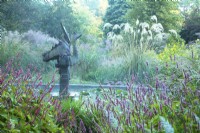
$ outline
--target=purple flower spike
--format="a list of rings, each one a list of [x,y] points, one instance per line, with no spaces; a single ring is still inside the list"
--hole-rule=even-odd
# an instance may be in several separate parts
[[[163,106],[162,108],[162,104],[160,104],[160,109],[162,113]]]
[[[79,126],[79,127],[82,132],[82,133],[86,133],[86,129],[82,120],[81,119]]]

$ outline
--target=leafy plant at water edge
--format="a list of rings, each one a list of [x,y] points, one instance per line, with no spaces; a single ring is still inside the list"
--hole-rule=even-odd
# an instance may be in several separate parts
[[[199,56],[197,51],[193,51],[196,49],[191,48],[189,53],[188,58],[183,58],[184,62],[177,62],[181,57],[177,58],[174,56],[171,61],[171,63],[164,64],[163,67],[157,67],[155,75],[153,77],[153,81],[155,81],[150,84],[144,85],[141,84],[134,86],[134,82],[136,78],[133,76],[131,82],[127,84],[127,88],[126,91],[117,91],[111,88],[107,91],[102,89],[100,94],[98,94],[94,100],[91,100],[89,106],[92,112],[98,110],[101,112],[98,118],[98,125],[105,125],[101,127],[103,131],[112,132],[155,132],[199,132],[200,130],[199,115],[200,117],[200,103],[199,99],[200,95],[199,87],[200,79],[199,67],[195,66],[199,63]]]
[[[64,131],[63,127],[56,124],[58,120],[56,120],[57,116],[59,113],[59,101],[52,98],[49,93],[52,91],[53,87],[49,88],[48,84],[43,92],[37,92],[38,87],[42,84],[41,80],[41,76],[39,73],[35,79],[33,78],[33,74],[29,68],[26,72],[22,69],[14,69],[12,66],[12,60],[6,64],[5,69],[1,68],[0,79],[0,117],[0,125],[1,131],[6,132],[26,132],[31,131],[36,132],[40,131],[45,132],[59,132]]]
[[[91,113],[84,107],[84,103],[81,98],[78,100],[74,100],[73,98],[69,98],[67,99],[62,101],[61,108],[62,106],[62,112],[66,112],[69,117],[67,123],[69,123],[70,127],[73,133],[74,132],[98,132],[97,125],[95,123],[95,116]],[[79,123],[82,126],[78,126]]]
[[[66,105],[64,101],[61,101],[49,95],[52,90],[54,86],[51,84],[54,82],[54,78],[41,90],[42,83],[40,74],[35,74],[35,71],[29,68],[28,67],[26,71],[22,69],[17,69],[13,67],[13,59],[6,64],[5,68],[0,68],[0,128],[2,132],[55,132],[81,132],[85,133],[88,131],[95,129],[88,118],[83,115],[81,116],[75,114],[73,109],[64,107],[61,105]],[[66,101],[70,97],[65,97]],[[83,122],[84,118],[88,120]],[[86,130],[85,124],[88,128]],[[69,105],[71,103],[66,103]],[[86,112],[83,114],[87,114]],[[89,123],[86,122],[89,121]]]

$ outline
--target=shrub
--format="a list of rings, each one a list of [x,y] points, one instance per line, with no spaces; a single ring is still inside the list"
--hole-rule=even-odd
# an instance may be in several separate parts
[[[78,101],[73,103],[68,96],[64,97],[65,100],[60,100],[50,96],[50,93],[53,89],[54,78],[43,88],[41,88],[42,83],[41,79],[42,79],[41,75],[36,73],[30,68],[26,69],[28,70],[14,68],[13,59],[7,63],[5,67],[0,68],[0,126],[1,132],[51,132],[55,133],[70,132],[81,132],[85,133],[88,131],[95,131],[96,128],[92,120],[93,116],[86,112],[82,107],[82,102]]]
[[[160,73],[157,76],[161,77],[159,78],[167,82],[173,88],[179,88],[183,86],[186,83],[188,87],[193,88],[200,85],[199,82],[200,77],[199,75],[200,69],[199,65],[200,63],[199,48],[198,50],[199,45],[198,44],[194,45],[190,48],[183,51],[174,55],[171,55],[168,60],[161,61],[159,68]]]
[[[45,34],[40,31],[36,31],[30,30],[26,32],[21,35],[22,36],[22,40],[23,40],[30,43],[31,44],[35,46],[33,47],[41,47],[40,45],[48,45],[46,44],[51,45],[56,44],[58,43],[58,39],[57,41],[56,39],[49,36],[50,35]],[[47,47],[49,46],[45,46]]]
[[[184,57],[181,51],[179,55],[172,56],[166,64],[165,60],[156,62],[157,67],[152,69],[152,65],[148,63],[147,67],[151,67],[148,69],[156,71],[151,75],[146,75],[144,81],[147,81],[146,84],[135,84],[137,77],[133,76],[131,81],[127,85],[127,90],[118,90],[110,88],[109,90],[103,89],[99,89],[95,99],[91,99],[88,104],[91,112],[95,112],[97,118],[96,122],[100,125],[100,129],[104,132],[174,132],[199,132],[200,130],[199,116],[200,116],[199,90],[200,82],[200,68],[199,41],[197,44],[187,49],[184,48]]]
[[[101,52],[98,46],[93,45],[89,44],[81,44],[79,48],[79,63],[75,66],[72,67],[72,73],[74,77],[81,77],[82,80],[91,81],[95,81],[96,79],[96,72],[99,67],[100,59],[102,53]]]
[[[6,66],[5,69],[1,68],[0,71],[0,127],[2,132],[30,132],[28,131],[37,132],[60,132],[64,131],[63,126],[58,126],[56,122],[59,122],[58,116],[60,108],[59,105],[59,101],[54,99],[49,95],[53,87],[48,88],[49,83],[44,91],[38,92],[39,87],[42,83],[40,74],[38,74],[36,78],[33,78],[33,73],[29,68],[25,71],[22,69],[16,69],[12,67],[12,61],[9,61]]]
[[[97,95],[97,97],[88,104],[91,111],[92,112],[98,111],[102,113],[96,113],[97,118],[97,122],[101,130],[105,132],[117,132],[115,133],[124,132],[185,132],[199,132],[200,129],[199,120],[200,105],[199,100],[200,93],[199,92],[199,84],[193,84],[193,87],[188,81],[188,77],[183,75],[185,83],[181,81],[183,80],[173,79],[183,85],[182,86],[176,87],[171,85],[159,78],[155,79],[153,86],[149,85],[145,87],[144,85],[140,85],[134,86],[134,82],[135,78],[133,77],[131,82],[127,84],[127,91],[120,91],[113,89],[105,90],[101,90],[101,94]],[[192,83],[197,81],[194,79],[192,79]],[[185,71],[186,73],[189,71]]]
[[[183,44],[179,44],[173,43],[175,44],[168,44],[160,54],[158,54],[158,58],[163,61],[168,62],[170,61],[170,57],[173,58],[171,57],[178,56],[183,56],[183,57],[187,55],[186,50],[187,52],[186,46]]]
[[[39,32],[31,31],[31,30],[27,32],[22,34],[21,34],[17,32],[13,32],[9,31],[10,32],[5,33],[2,39],[2,43],[0,46],[0,53],[2,54],[0,60],[0,64],[2,65],[6,64],[7,61],[14,57],[16,57],[15,60],[23,69],[26,69],[27,66],[32,65],[36,68],[42,72],[46,73],[53,69],[54,68],[53,63],[54,62],[48,63],[49,64],[43,62],[42,57],[42,53],[43,53],[52,46],[55,41],[56,43],[56,40],[50,37]],[[17,64],[15,67],[15,68],[19,68]],[[50,77],[47,79],[50,80]]]
[[[110,82],[108,81],[114,82],[112,81],[116,82],[122,80],[120,81],[125,81],[123,80],[127,79],[127,77],[124,73],[125,69],[123,69],[123,65],[122,64],[118,64],[122,61],[120,59],[116,59],[116,60],[105,61],[105,62],[103,61],[98,68],[97,72],[96,73],[97,76],[96,77],[97,81],[103,83]],[[114,63],[117,62],[118,62],[118,63]],[[108,63],[110,64],[107,64]]]
[[[69,99],[63,100],[62,101],[61,108],[62,106],[62,112],[66,112],[67,114],[67,116],[73,116],[66,119],[68,120],[67,123],[69,123],[70,130],[72,130],[72,132],[98,132],[97,129],[96,125],[94,123],[95,119],[95,116],[93,115],[85,108],[84,103],[81,98],[79,100],[75,100],[71,98],[67,98]],[[80,124],[81,126],[78,125]]]

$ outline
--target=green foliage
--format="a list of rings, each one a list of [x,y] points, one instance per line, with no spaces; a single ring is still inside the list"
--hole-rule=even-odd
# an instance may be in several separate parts
[[[183,44],[175,44],[171,45],[169,43],[159,55],[158,53],[158,58],[163,61],[169,62],[170,60],[170,55],[172,59],[174,56],[183,56],[183,57],[187,55],[187,52],[185,51],[189,51],[185,48],[187,47]]]
[[[80,132],[78,131],[82,130],[82,132],[97,132],[96,125],[94,123],[94,118],[95,116],[90,113],[86,108],[84,108],[83,102],[81,98],[78,100],[74,100],[71,98],[66,99],[68,100],[62,100],[62,105],[61,103],[62,111],[67,113],[67,116],[70,116],[68,120],[68,123],[72,123],[69,125],[71,125],[69,130],[73,132]],[[82,122],[84,123],[85,131],[81,129],[78,129],[80,128],[78,124],[80,124],[78,123]],[[74,123],[75,125],[71,124]]]
[[[173,88],[179,88],[185,86],[192,88],[190,89],[195,89],[195,87],[200,85],[199,82],[199,73],[200,69],[199,65],[200,61],[199,50],[199,43],[198,41],[195,45],[187,49],[186,50],[185,46],[178,47],[175,45],[170,49],[167,50],[167,49],[162,53],[159,55],[161,60],[160,71],[161,71],[159,75],[158,76],[167,82]],[[171,52],[172,54],[175,50],[177,52],[173,54],[175,55],[170,55]],[[166,57],[169,56],[168,58]],[[162,58],[165,57],[167,58]]]
[[[98,69],[96,73],[97,77],[96,75],[96,81],[98,82],[105,83],[109,81],[113,81],[115,82],[119,81],[123,81],[127,79],[127,75],[125,75],[126,71],[123,67],[125,66],[121,65],[120,64],[121,60],[117,59],[115,60],[104,60],[102,64],[98,67]]]
[[[85,42],[91,41],[90,40],[88,37],[88,36],[92,36],[94,38],[100,38],[102,35],[102,31],[100,29],[100,25],[102,22],[102,21],[101,17],[95,16],[95,14],[86,6],[81,5],[81,3],[77,2],[78,3],[73,3],[72,6],[73,11],[74,15],[74,17],[78,19],[78,22],[80,26],[81,32],[84,33],[82,38],[84,39],[81,39]]]
[[[129,23],[127,23],[113,26],[110,24],[106,24],[105,27],[109,26],[109,28],[112,28],[112,31],[108,33],[108,39],[111,40],[112,44],[111,49],[109,52],[113,59],[117,63],[119,64],[111,65],[119,67],[118,69],[113,69],[116,70],[115,75],[119,75],[116,77],[122,77],[119,79],[123,79],[125,78],[129,79],[133,75],[131,74],[137,75],[138,81],[141,82],[146,82],[143,80],[146,74],[148,75],[152,75],[153,71],[152,70],[148,68],[146,64],[149,63],[153,66],[155,66],[156,62],[152,59],[157,57],[156,56],[153,50],[154,50],[158,53],[162,51],[164,48],[167,42],[173,42],[172,40],[176,40],[177,35],[175,31],[171,30],[172,34],[166,33],[164,33],[164,30],[161,24],[157,22],[157,18],[156,16],[152,16],[151,18],[153,22],[150,26],[147,22],[140,23],[138,19],[135,25],[131,27]],[[118,29],[121,31],[120,34],[116,34],[115,35],[114,30]],[[169,37],[174,37],[172,38],[174,39],[168,40]],[[106,72],[110,70],[112,74],[112,69],[108,69]],[[151,54],[153,56],[148,56]],[[112,76],[115,77],[117,76]]]
[[[108,4],[110,5],[108,8],[104,17],[104,22],[107,23],[109,22],[110,23],[114,25],[117,24],[125,23],[126,21],[124,17],[124,16],[126,13],[129,7],[127,3],[125,1],[117,0],[113,2],[112,1],[114,0],[108,0]]]
[[[50,80],[53,75],[52,73],[53,69],[54,68],[53,63],[47,64],[42,61],[42,53],[43,53],[57,42],[57,40],[46,35],[40,32],[32,31],[31,30],[22,34],[21,34],[17,32],[5,32],[2,38],[2,42],[0,46],[0,51],[2,54],[0,59],[0,63],[3,67],[11,58],[15,58],[15,68],[19,68],[19,66],[25,69],[29,66],[31,66],[41,72],[42,72],[48,76],[50,74],[52,75],[48,77],[44,77],[47,82],[48,82],[46,79]]]
[[[112,25],[124,23],[126,22],[126,20],[124,16],[129,8],[129,7],[126,1],[118,0],[114,1],[112,0],[108,0],[108,4],[110,5],[107,9],[106,13],[103,19],[104,20],[104,24],[107,23],[111,23]],[[107,35],[107,33],[111,30],[109,29],[104,29],[104,34]],[[115,33],[117,33],[120,31],[115,31]]]
[[[82,3],[83,6],[88,6],[91,11],[94,12],[95,16],[99,16],[97,17],[101,16],[101,17],[105,14],[107,6],[109,6],[106,4],[108,4],[107,0],[78,0],[79,3]]]
[[[75,76],[77,76],[84,80],[88,81],[92,81],[96,80],[97,73],[96,75],[96,73],[99,66],[100,60],[101,55],[100,54],[98,47],[94,46],[96,45],[86,44],[81,44],[79,48],[79,63],[75,66],[72,67],[73,71],[72,75]]]
[[[41,83],[41,76],[38,74],[36,78],[34,78],[30,70],[24,71],[21,69],[14,69],[12,65],[14,63],[11,61],[7,63],[6,69],[0,69],[0,126],[1,132],[58,132],[64,132],[63,126],[58,126],[56,118],[59,111],[59,109],[56,104],[55,106],[55,102],[59,102],[54,99],[54,101],[53,100],[49,93],[53,89],[47,87],[47,92],[38,92],[37,90]]]
[[[100,128],[105,132],[137,132],[164,132],[168,133],[177,132],[199,132],[199,117],[200,113],[199,94],[199,72],[195,73],[196,69],[195,66],[184,70],[182,66],[174,68],[173,64],[169,63],[166,69],[162,68],[164,71],[158,69],[156,74],[153,76],[155,77],[154,82],[151,81],[152,85],[134,85],[135,77],[132,78],[131,82],[128,83],[126,92],[117,90],[111,88],[108,90],[101,89],[100,93],[96,96],[95,100],[92,100],[90,104],[91,112],[97,110],[101,110],[102,113],[97,113],[98,119],[98,125],[104,125]],[[200,62],[194,55],[194,58],[190,57],[189,60],[193,62]],[[162,72],[168,72],[166,71],[172,67],[171,75]],[[174,72],[180,72],[180,75],[179,75]],[[170,82],[168,82],[170,77],[172,78]],[[173,78],[172,73],[175,73]],[[163,74],[163,77],[158,76]]]
[[[30,29],[43,31],[43,32],[47,33],[52,36],[61,38],[62,32],[62,31],[60,27],[60,22],[63,22],[68,30],[68,31],[72,33],[80,30],[79,24],[77,19],[74,17],[73,12],[70,6],[70,1],[61,1],[61,0],[49,2],[41,1],[29,0],[31,1],[17,1],[13,0],[15,1],[10,1],[2,2],[0,5],[1,20],[0,24],[8,30],[14,31],[16,30],[22,32],[28,31]]]
[[[195,41],[198,38],[200,38],[200,35],[197,33],[200,33],[200,19],[199,21],[200,13],[200,7],[199,5],[200,1],[196,0],[196,4],[195,2],[191,2],[194,4],[190,4],[193,6],[191,7],[187,7],[190,8],[188,12],[184,12],[183,15],[184,13],[185,20],[183,28],[181,32],[180,33],[181,36],[186,42],[187,43],[191,41]]]
[[[138,19],[142,21],[143,22],[149,22],[150,18],[150,16],[154,16],[153,15],[157,16],[158,20],[163,26],[165,30],[167,32],[172,29],[179,31],[180,30],[182,25],[183,19],[180,14],[180,12],[178,8],[178,2],[172,1],[168,1],[162,0],[156,1],[152,0],[150,1],[130,1],[129,3],[131,7],[132,8],[128,11],[127,18],[128,19],[130,23],[136,23],[134,22]]]

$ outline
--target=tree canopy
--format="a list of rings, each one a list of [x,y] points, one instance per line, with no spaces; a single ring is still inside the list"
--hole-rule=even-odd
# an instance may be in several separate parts
[[[55,37],[60,37],[62,33],[61,30],[60,26],[60,22],[63,22],[66,27],[69,31],[70,32],[79,31],[80,27],[78,21],[74,16],[72,9],[70,6],[71,2],[67,0],[65,1],[60,0],[49,2],[41,0],[31,0],[27,1],[25,0],[19,1],[16,0],[12,1],[7,1],[1,2],[0,9],[0,15],[1,19],[0,24],[8,30],[13,30],[11,31],[17,30],[21,32],[27,31],[27,30],[31,29],[36,30],[40,30],[51,35]]]
[[[187,1],[189,0],[186,0],[182,1],[181,5],[183,12],[182,10],[185,20],[182,31],[180,33],[181,36],[186,42],[187,43],[191,41],[193,41],[197,39],[199,35],[197,34],[200,34],[200,0],[193,0]]]
[[[126,14],[129,8],[129,6],[126,1],[118,0],[108,0],[109,7],[108,7],[105,15],[103,19],[104,20],[104,24],[107,23],[109,23],[113,25],[117,24],[120,25],[122,23],[128,22],[127,21],[126,17],[125,19],[125,14]],[[109,31],[110,30],[105,30],[104,32],[106,35]]]
[[[150,18],[150,16],[154,16],[153,15],[157,16],[158,20],[163,26],[166,32],[167,31],[171,29],[178,30],[180,30],[182,25],[183,19],[180,14],[180,10],[178,8],[178,2],[170,1],[154,1],[150,0],[148,1],[129,1],[131,8],[128,12],[127,17],[130,23],[135,23],[137,19],[138,19],[143,22],[149,22]]]

